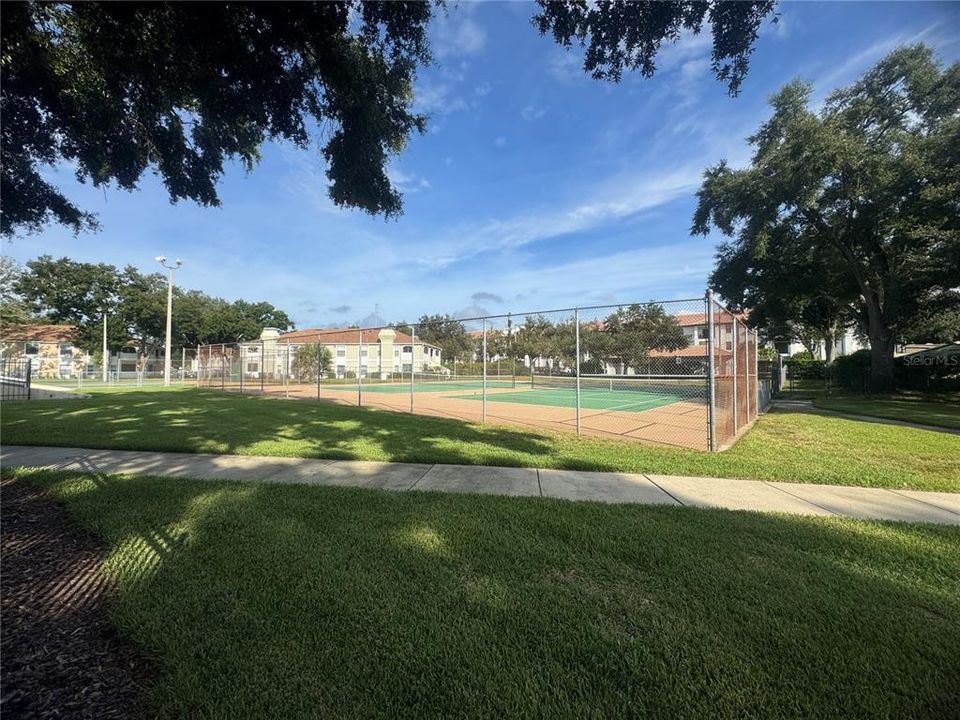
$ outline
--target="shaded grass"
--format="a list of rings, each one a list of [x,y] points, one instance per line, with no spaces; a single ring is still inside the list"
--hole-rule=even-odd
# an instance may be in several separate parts
[[[884,396],[840,395],[825,395],[814,398],[815,407],[848,413],[864,415],[955,429],[960,429],[960,396],[931,398],[920,394],[903,394]]]
[[[115,622],[155,660],[159,680],[142,702],[143,715],[162,717],[652,717],[656,718],[751,717],[948,717],[960,704],[960,529],[666,507],[616,506],[546,500],[189,481],[20,470],[17,478],[44,486],[111,547],[106,569],[120,586]]]
[[[960,436],[800,413],[772,413],[760,418],[753,429],[730,450],[715,454],[619,441],[579,438],[572,435],[489,425],[324,403],[235,395],[205,390],[185,390],[176,392],[131,392],[99,395],[83,400],[3,403],[2,430],[4,444],[74,446],[90,448],[221,453],[413,462],[469,464],[729,477],[952,491],[960,491]]]

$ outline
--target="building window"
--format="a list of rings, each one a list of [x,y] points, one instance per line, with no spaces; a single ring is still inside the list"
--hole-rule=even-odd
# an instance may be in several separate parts
[[[395,358],[399,358],[400,352],[400,350],[398,349],[394,349],[394,356]]]
[[[346,355],[346,349],[344,345],[337,345],[336,348],[336,356],[339,357],[345,357]]]
[[[247,373],[257,373],[259,370],[259,362],[247,362]]]
[[[346,365],[337,365],[336,370],[336,374],[337,378],[343,379],[346,374]]]
[[[413,348],[409,345],[405,345],[404,347],[403,345],[403,352],[406,353],[412,353]]]
[[[72,359],[73,353],[73,346],[68,343],[62,343],[59,347],[59,352],[61,359]]]
[[[26,342],[25,345],[25,355],[30,356],[35,356],[39,354],[39,344],[32,342]]]

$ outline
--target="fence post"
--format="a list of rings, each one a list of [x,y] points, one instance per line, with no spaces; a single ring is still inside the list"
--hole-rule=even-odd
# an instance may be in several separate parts
[[[512,323],[512,314],[508,313],[507,319],[508,335],[508,351],[510,352],[511,360],[511,387],[516,388],[515,356],[515,353],[513,348]]]
[[[748,367],[753,369],[753,382],[752,396],[754,400],[752,417],[751,421],[755,421],[759,415],[760,406],[759,399],[759,359],[758,355],[759,347],[759,338],[758,334],[754,329],[753,334],[753,340],[752,351],[753,355],[752,362]]]
[[[486,422],[486,415],[487,375],[487,323],[486,318],[483,318],[482,325],[483,330],[482,349],[483,358],[482,371],[482,422]]]
[[[225,387],[225,371],[224,367],[225,355],[225,345],[221,344],[220,362],[221,368],[220,367],[221,381],[221,390],[223,391]]]
[[[321,400],[321,385],[322,363],[322,359],[324,348],[324,346],[319,343],[319,334],[318,337],[318,342],[316,346],[317,358],[317,400]]]
[[[738,368],[737,362],[738,360],[737,354],[738,338],[737,319],[733,316],[732,323],[732,365],[733,377],[732,381],[733,399],[733,425],[734,437],[738,433],[738,417],[739,404],[738,391],[738,380],[737,376]]]
[[[26,368],[26,380],[27,400],[31,400],[31,392],[32,370],[32,359],[28,358]]]
[[[359,332],[358,354],[357,378],[358,406],[362,406],[362,368],[363,336],[363,331],[361,327],[358,332]]]
[[[239,382],[241,396],[243,393],[243,382],[245,371],[245,348],[241,342],[238,346]]]
[[[708,413],[708,447],[710,451],[716,450],[715,427],[716,398],[715,393],[715,367],[714,352],[715,346],[713,308],[713,291],[709,288],[706,294],[705,305],[708,335]]]
[[[575,365],[576,387],[576,431],[579,436],[581,433],[581,388],[580,345],[580,327],[579,308],[576,308],[574,317],[575,321],[575,350],[576,354]]]
[[[416,333],[416,326],[411,324],[411,367],[410,390],[410,412],[414,414],[415,375],[415,355]],[[402,367],[402,356],[401,358],[401,369]]]

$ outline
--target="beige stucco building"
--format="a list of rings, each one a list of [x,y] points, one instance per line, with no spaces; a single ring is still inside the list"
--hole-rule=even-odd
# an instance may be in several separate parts
[[[262,372],[268,376],[293,373],[296,351],[306,344],[321,344],[329,349],[332,357],[331,373],[338,378],[359,377],[387,378],[400,373],[441,371],[441,349],[436,346],[390,328],[360,329],[306,329],[283,333],[275,328],[264,328],[259,343],[241,343],[243,371],[248,377],[258,377]]]

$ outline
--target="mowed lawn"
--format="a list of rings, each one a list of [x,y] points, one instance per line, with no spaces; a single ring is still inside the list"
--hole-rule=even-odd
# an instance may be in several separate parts
[[[616,506],[548,500],[192,481],[7,469],[21,481],[41,484],[110,546],[106,569],[119,590],[113,616],[122,634],[135,642],[157,670],[140,708],[144,716],[170,718],[416,717],[819,718],[956,716],[960,698],[960,529],[669,507]]]
[[[960,429],[960,393],[955,393],[949,396],[931,399],[921,394],[902,393],[887,397],[867,397],[860,395],[825,395],[814,398],[815,407],[848,413],[865,415],[956,429]]]
[[[2,417],[2,443],[144,450],[223,453],[413,462],[472,464],[729,477],[960,492],[960,436],[803,413],[768,413],[729,451],[714,454],[621,441],[578,438],[574,435],[472,423],[324,403],[237,395],[187,388],[168,392],[153,390],[98,393],[88,399],[33,402],[4,402]]]

